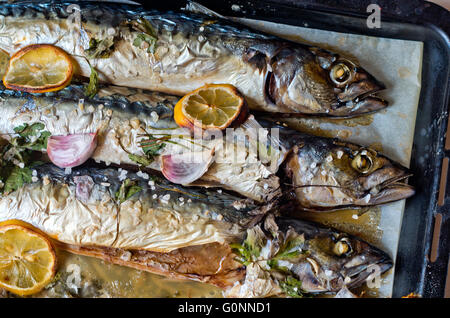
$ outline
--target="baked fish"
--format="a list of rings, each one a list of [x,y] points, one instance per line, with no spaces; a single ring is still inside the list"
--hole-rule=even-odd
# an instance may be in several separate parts
[[[0,221],[17,220],[28,223],[42,231],[54,240],[56,245],[71,252],[103,259],[110,262],[180,279],[189,279],[216,285],[224,289],[227,297],[264,297],[276,295],[286,295],[294,297],[324,293],[335,293],[344,287],[353,288],[363,284],[375,268],[379,276],[392,266],[390,258],[380,250],[357,238],[311,223],[283,217],[275,218],[268,212],[273,208],[267,205],[257,205],[248,200],[243,200],[230,194],[176,186],[163,179],[145,177],[123,170],[108,168],[86,167],[74,168],[70,173],[51,164],[35,166],[35,180],[0,198]]]
[[[91,158],[106,163],[139,165],[135,157],[145,156],[141,141],[152,135],[155,140],[164,139],[164,145],[143,168],[161,170],[161,157],[186,151],[192,152],[215,149],[217,158],[200,178],[190,185],[226,188],[259,202],[271,202],[280,198],[283,193],[289,202],[295,202],[293,209],[321,211],[376,205],[406,198],[414,194],[414,189],[404,182],[411,175],[410,171],[372,149],[334,139],[307,135],[263,119],[251,120],[243,124],[250,139],[255,136],[254,131],[261,129],[267,131],[267,148],[272,150],[270,156],[261,157],[261,152],[247,143],[230,141],[224,134],[223,139],[195,139],[190,132],[178,127],[173,119],[173,106],[177,100],[175,96],[121,87],[103,86],[95,98],[86,98],[82,86],[74,84],[60,91],[39,96],[7,90],[0,91],[0,103],[3,113],[0,123],[0,134],[14,134],[16,128],[24,124],[41,123],[50,134],[56,136],[85,133],[96,133],[98,137],[97,146]],[[255,138],[260,143],[258,134]],[[276,132],[277,136],[269,135]]]
[[[219,17],[184,11],[174,12],[162,12],[124,4],[84,2],[59,2],[48,1],[5,4],[0,7],[0,48],[11,55],[24,46],[41,43],[54,44],[72,55],[77,64],[76,73],[89,78],[92,65],[98,72],[101,80],[112,84],[153,90],[182,96],[207,83],[226,83],[234,85],[245,97],[251,109],[268,112],[339,117],[350,117],[376,111],[386,107],[388,103],[372,94],[385,88],[383,84],[354,62],[338,55],[319,48],[292,42],[270,35],[262,34]]]
[[[148,169],[161,170],[162,156],[183,153],[198,153],[215,150],[215,159],[207,170],[195,184],[212,187],[219,187],[235,191],[246,197],[265,202],[271,201],[280,195],[279,180],[269,162],[265,163],[260,160],[257,153],[241,142],[228,142],[224,135],[222,139],[194,138],[189,130],[178,127],[173,118],[173,109],[178,98],[170,95],[121,87],[109,86],[101,87],[97,95],[91,99],[86,97],[83,86],[74,84],[58,92],[36,95],[8,90],[0,91],[0,105],[3,115],[0,121],[0,133],[6,137],[24,124],[31,125],[37,123],[45,125],[43,129],[53,136],[59,136],[96,133],[97,139],[97,146],[91,158],[109,164],[141,166]],[[151,150],[151,156],[146,155],[144,143],[151,138],[156,146],[147,148]]]
[[[415,191],[413,186],[407,184],[407,178],[413,175],[410,170],[395,162],[374,149],[347,142],[334,138],[326,138],[309,135],[263,120],[258,121],[264,126],[278,127],[281,144],[291,151],[287,154],[282,168],[284,172],[286,181],[289,185],[284,192],[295,200],[294,210],[327,211],[341,209],[358,208],[382,204],[408,198],[414,195]]]
[[[229,297],[263,297],[285,295],[292,297],[298,297],[329,293],[336,293],[361,286],[365,283],[370,287],[379,287],[380,276],[392,267],[392,260],[386,253],[358,238],[348,234],[310,222],[283,217],[274,218],[270,214],[265,221],[247,230],[247,236],[242,245],[234,246],[235,252],[239,255],[238,259],[243,260],[246,265],[246,278],[225,291],[225,295]]]

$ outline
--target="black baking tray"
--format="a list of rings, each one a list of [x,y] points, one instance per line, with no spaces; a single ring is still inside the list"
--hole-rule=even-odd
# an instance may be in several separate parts
[[[198,0],[197,2],[222,15],[251,18],[317,29],[423,42],[422,84],[410,166],[415,175],[409,181],[417,190],[417,194],[406,202],[399,243],[394,281],[393,297],[401,297],[412,292],[423,297],[449,297],[449,286],[446,287],[449,263],[450,211],[450,186],[448,180],[440,182],[443,159],[450,156],[450,150],[445,148],[450,86],[450,47],[448,35],[450,34],[450,13],[437,5],[417,0],[387,1],[366,1],[344,0],[339,1],[313,0],[296,1],[292,0],[224,0],[218,1]],[[381,7],[381,28],[368,28],[366,21],[368,16],[367,5],[375,3]],[[187,1],[167,0],[161,3],[138,1],[149,8],[173,9],[184,7]],[[438,204],[439,191],[446,191],[441,196]],[[435,227],[435,218],[439,214],[439,221]]]
[[[209,0],[195,1],[222,15],[251,18],[279,23],[332,31],[423,42],[422,84],[414,136],[410,168],[414,173],[409,182],[417,188],[417,194],[406,201],[397,255],[394,282],[393,297],[401,297],[412,292],[427,298],[450,296],[449,262],[450,220],[450,189],[449,180],[442,173],[444,158],[450,157],[450,138],[446,132],[448,126],[450,85],[450,13],[439,6],[419,0],[378,1],[348,0],[333,1],[329,0],[229,0],[214,1]],[[150,9],[161,9],[176,10],[185,6],[186,0],[145,1],[133,0]],[[368,4],[377,3],[381,8],[381,28],[369,29],[366,23]]]

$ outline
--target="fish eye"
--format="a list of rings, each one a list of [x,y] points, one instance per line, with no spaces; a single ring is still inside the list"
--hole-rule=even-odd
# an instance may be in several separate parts
[[[370,171],[372,167],[373,163],[371,158],[368,154],[368,153],[364,151],[359,153],[353,158],[353,159],[351,164],[352,168],[361,173],[366,173]]]
[[[333,82],[338,85],[343,85],[347,83],[350,80],[351,76],[351,71],[350,67],[346,64],[342,62],[339,62],[332,67],[330,73],[330,77]]]
[[[344,237],[336,242],[333,248],[333,251],[335,255],[340,256],[347,256],[351,254],[353,250],[349,239],[346,237]]]

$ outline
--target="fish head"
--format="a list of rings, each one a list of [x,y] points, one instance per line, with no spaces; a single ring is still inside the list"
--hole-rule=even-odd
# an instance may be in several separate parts
[[[295,233],[303,236],[302,256],[292,261],[290,270],[301,282],[302,289],[308,293],[337,292],[345,287],[352,288],[359,287],[367,281],[376,279],[375,275],[381,275],[391,268],[393,264],[392,259],[384,252],[361,239],[351,235],[307,221],[288,218],[277,218],[277,225],[283,233]]]
[[[406,183],[408,177],[412,175],[408,169],[393,161],[373,149],[334,139],[309,136],[297,140],[286,160],[285,167],[286,176],[291,180],[296,200],[302,209],[316,211],[326,211],[347,208],[353,208],[376,205],[408,198],[414,194],[414,188]]]
[[[311,113],[334,117],[352,117],[377,111],[388,106],[386,101],[372,94],[384,89],[385,85],[357,64],[348,59],[318,48],[297,48],[284,48],[272,58],[271,69],[267,83],[267,94],[274,103],[286,108],[282,111],[293,113]]]

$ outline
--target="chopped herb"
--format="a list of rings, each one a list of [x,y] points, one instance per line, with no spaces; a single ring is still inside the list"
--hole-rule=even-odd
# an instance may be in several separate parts
[[[233,251],[240,256],[236,259],[246,266],[252,263],[257,264],[262,268],[269,273],[271,277],[276,277],[276,280],[284,293],[292,297],[303,297],[307,295],[301,287],[301,281],[295,278],[295,274],[287,267],[279,263],[280,260],[290,261],[294,263],[298,261],[298,257],[303,254],[302,247],[305,241],[304,236],[300,235],[293,231],[288,231],[285,238],[281,235],[277,235],[270,241],[268,241],[265,234],[259,226],[247,230],[247,237],[242,244],[230,244]],[[280,245],[280,248],[275,251],[272,248]],[[260,253],[264,249],[270,255],[264,255],[267,253]]]
[[[93,38],[89,41],[89,47],[86,51],[85,49],[86,57],[89,58],[108,58],[111,54],[114,49],[114,37],[109,37],[102,40],[97,40]]]
[[[131,160],[143,166],[148,166],[153,162],[153,158],[151,159],[146,156],[135,155],[133,154],[129,154],[128,156],[130,160]]]
[[[11,137],[8,144],[1,148],[0,155],[0,179],[4,185],[1,191],[7,193],[17,190],[26,183],[30,183],[32,180],[32,172],[31,168],[41,163],[37,161],[32,161],[33,155],[35,150],[38,151],[46,149],[48,137],[50,136],[50,132],[44,131],[45,125],[41,123],[25,124],[27,123],[14,128],[16,135]]]
[[[35,150],[39,151],[47,148],[47,142],[48,138],[51,134],[47,131],[42,131],[45,127],[45,125],[41,123],[34,123],[30,125],[24,124],[13,129],[19,136],[11,139],[10,144],[14,145],[14,146],[26,149]]]
[[[141,18],[131,24],[137,30],[141,32],[136,37],[133,42],[133,45],[139,48],[143,49],[147,49],[147,52],[152,54],[155,52],[157,40],[157,34],[150,23],[145,19]]]
[[[119,203],[123,203],[134,195],[142,190],[142,187],[139,186],[135,184],[135,181],[131,181],[130,179],[125,179],[124,181],[115,195],[116,199]]]
[[[149,139],[143,140],[140,143],[140,145],[145,155],[146,156],[142,156],[129,153],[129,159],[140,164],[144,166],[148,166],[153,162],[155,157],[159,155],[159,151],[166,145],[162,142],[167,140],[164,138],[156,138],[150,134],[148,134]]]
[[[238,253],[240,257],[238,260],[242,262],[245,266],[252,262],[257,261],[257,259],[260,255],[261,249],[265,246],[266,242],[265,240],[265,236],[260,227],[254,227],[254,228],[247,230],[247,237],[243,244],[232,244],[231,247]]]
[[[305,296],[303,291],[302,288],[302,283],[301,281],[294,278],[292,276],[288,276],[285,280],[280,282],[280,287],[286,295],[287,295],[294,298],[301,298]]]
[[[247,248],[243,245],[236,243],[231,243],[230,246],[234,252],[239,254],[238,261],[246,266],[247,266],[251,263],[252,259],[251,254]]]
[[[147,48],[147,53],[154,53],[155,51],[157,39],[156,38],[144,33],[139,33],[133,42],[133,45],[140,48],[144,49]]]
[[[37,134],[46,127],[43,123],[34,123],[30,125],[29,126],[26,122],[24,124],[14,128],[13,129],[18,135],[24,138],[39,135]]]
[[[89,64],[91,73],[90,72],[89,84],[86,86],[85,91],[85,95],[90,98],[94,98],[97,93],[99,89],[98,76],[98,74],[94,67],[91,66],[89,62]]]
[[[291,260],[299,256],[304,253],[301,249],[304,243],[304,237],[300,235],[292,238],[287,238],[284,243],[278,251],[268,262],[269,266],[275,268],[279,268],[278,263],[279,260]]]
[[[9,193],[14,191],[20,188],[26,183],[31,183],[32,179],[32,171],[31,169],[27,167],[21,168],[18,166],[13,166],[9,174],[6,178],[4,182],[4,187],[3,189],[4,193]]]
[[[142,148],[145,154],[150,158],[152,158],[158,155],[159,150],[160,150],[166,145],[163,143],[154,143],[156,144],[146,145],[142,147]]]

